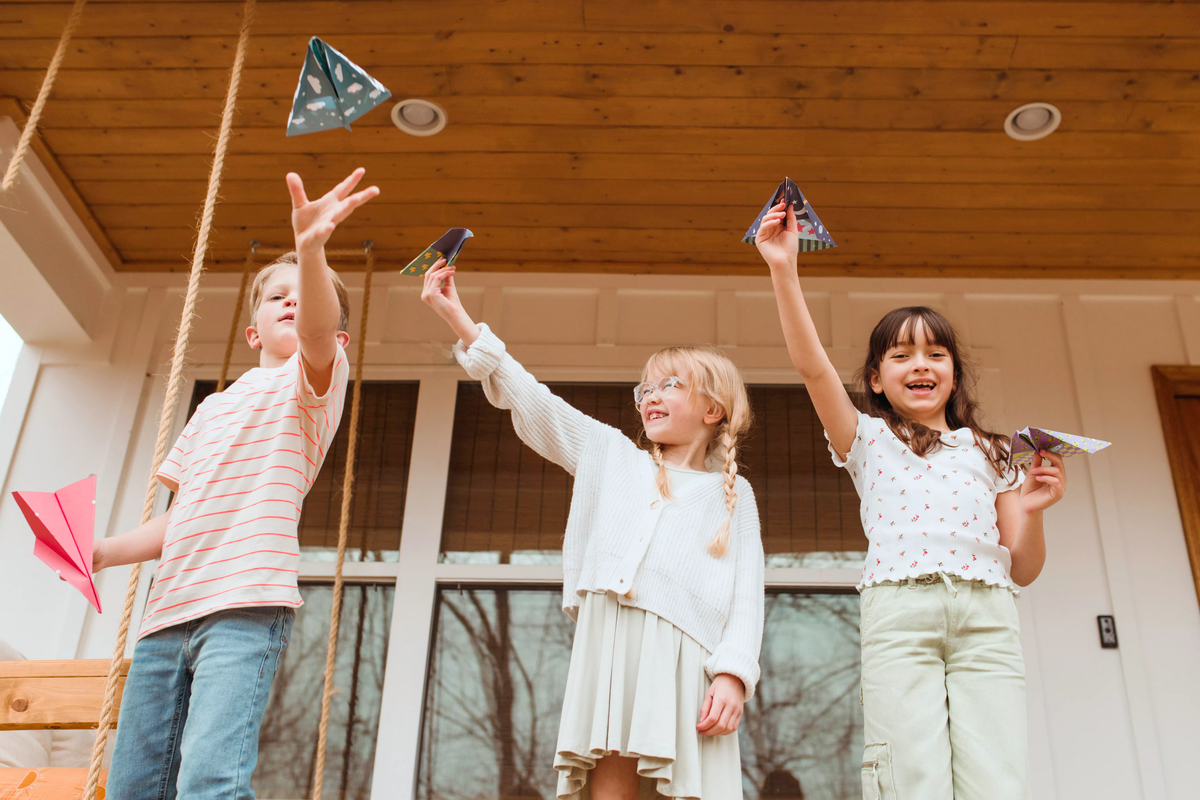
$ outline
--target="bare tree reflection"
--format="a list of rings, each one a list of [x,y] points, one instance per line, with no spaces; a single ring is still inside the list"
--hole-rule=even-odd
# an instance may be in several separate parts
[[[418,791],[418,800],[484,800],[537,796],[553,799],[556,777],[551,767],[574,625],[559,611],[559,594],[544,590],[451,589],[441,592],[427,696]],[[858,696],[859,660],[857,595],[787,593],[768,596],[762,679],[757,696],[747,706],[741,734],[746,797],[794,800],[839,800],[858,796],[858,757],[862,744],[862,722]]]
[[[394,589],[391,585],[348,585],[344,590],[335,679],[327,743],[325,774],[326,797],[337,787],[339,800],[369,800]],[[332,591],[327,585],[301,585],[305,605],[297,613],[289,645],[280,664],[260,734],[258,766],[253,781],[257,795],[264,800],[296,800],[311,797]]]
[[[757,695],[747,704],[741,730],[743,768],[747,797],[834,800],[861,796],[856,757],[862,746],[862,718],[858,695],[860,661],[857,595],[779,593],[769,595],[766,604],[766,632],[761,663],[763,672]]]

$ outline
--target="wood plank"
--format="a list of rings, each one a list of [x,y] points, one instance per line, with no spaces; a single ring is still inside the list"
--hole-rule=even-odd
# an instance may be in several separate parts
[[[1128,68],[1144,70],[1196,70],[1196,50],[1200,43],[1195,39],[1172,38],[1146,39],[1114,39],[1021,37],[1016,43],[1009,66],[1015,69],[1050,69],[1103,67],[1108,68]],[[1105,54],[1110,45],[1116,55],[1116,61],[1107,61]],[[1180,33],[1195,33],[1193,28]]]
[[[730,33],[834,33],[866,29],[885,34],[974,34],[983,31],[1014,35],[1075,36],[1163,36],[1200,27],[1200,15],[1192,4],[1097,2],[910,2],[823,0],[588,0],[525,0],[521,3],[479,3],[468,0],[409,0],[401,5],[379,0],[358,0],[352,5],[314,0],[290,0],[286,3],[259,3],[254,29],[266,35],[321,31],[325,36],[361,31],[364,19],[380,30],[437,31],[564,31],[585,29],[592,31],[650,30],[658,34],[691,32]],[[94,35],[218,35],[237,30],[243,3],[231,2],[151,3],[103,3],[92,8],[87,21]],[[69,7],[13,1],[0,21],[0,32],[13,37],[52,37],[59,33]]]
[[[358,209],[340,228],[357,231],[356,236],[368,237],[373,229],[392,227],[399,229],[459,225],[477,229],[528,227],[715,230],[736,233],[747,229],[757,210],[752,206],[630,205],[475,204],[439,203],[377,205],[372,203]],[[983,232],[995,230],[1002,214],[1004,228],[1029,233],[1102,233],[1138,231],[1144,234],[1170,234],[1200,230],[1200,211],[1172,211],[1137,209],[1112,209],[1075,211],[1016,209],[1011,210],[946,208],[931,214],[928,209],[873,207],[821,207],[818,213],[832,231],[908,231]],[[191,205],[97,205],[94,211],[107,228],[188,231],[193,228],[198,210]],[[286,230],[291,215],[287,204],[234,204],[227,201],[221,205],[226,225],[249,233],[261,229]]]
[[[443,155],[377,154],[354,156],[243,156],[235,153],[226,159],[227,179],[239,181],[274,180],[283,188],[283,177],[292,170],[318,188],[340,180],[355,166],[365,167],[368,182],[377,182],[383,191],[395,191],[399,183],[422,181],[421,191],[431,199],[447,199],[433,182],[458,179],[523,179],[535,174],[544,179],[615,180],[679,182],[720,179],[733,174],[746,181],[777,182],[785,175],[803,175],[805,183],[832,181],[872,181],[907,183],[960,182],[1043,184],[1123,184],[1200,185],[1200,161],[1193,159],[1036,159],[900,157],[839,157],[758,155],[714,156],[702,159],[684,155],[561,153],[463,153]],[[113,182],[195,180],[207,175],[207,159],[199,156],[68,156],[60,160],[74,180]]]
[[[914,36],[789,34],[785,35],[683,34],[667,37],[645,33],[507,33],[500,39],[495,34],[457,31],[438,34],[339,34],[334,44],[364,68],[372,71],[383,65],[432,65],[497,63],[565,64],[750,65],[818,67],[879,67],[1008,69],[1017,36]],[[66,68],[230,68],[237,26],[229,36],[145,37],[113,36],[93,39],[89,29],[72,40]],[[259,31],[251,39],[247,59],[248,67],[287,67],[298,71],[304,60],[306,36],[268,36]],[[24,69],[49,63],[57,43],[58,32],[48,39],[0,38],[0,68]],[[1092,65],[1116,70],[1143,67],[1145,49],[1139,39],[1105,40],[1102,48],[1096,40],[1084,39],[1094,44]],[[1188,41],[1170,42],[1172,48],[1190,53]],[[1191,61],[1173,69],[1190,69]]]
[[[94,729],[98,726],[107,677],[55,677],[51,678],[12,678],[0,680],[0,731],[59,729]],[[117,700],[118,708],[125,681],[124,677],[118,679]],[[115,715],[112,726],[116,726]]]
[[[108,675],[110,664],[109,659],[70,659],[68,660],[29,660],[0,662],[0,679],[20,678],[96,677]],[[124,659],[120,672],[122,676],[127,675],[131,664],[131,659]]]
[[[88,768],[41,768],[35,769],[13,768],[0,769],[0,798],[47,800],[78,800],[82,797],[87,783]],[[107,776],[107,770],[101,770],[96,796],[96,800],[104,800]]]
[[[965,101],[950,103],[935,101],[721,98],[690,98],[429,96],[443,107],[451,124],[482,124],[704,127],[720,121],[737,121],[737,127],[891,130],[942,130],[997,131],[1014,105],[1008,101]],[[159,99],[59,100],[47,106],[43,122],[47,128],[163,127],[168,120],[176,126],[215,129],[222,105],[218,99]],[[1058,103],[1069,131],[1194,131],[1200,127],[1200,104],[1141,101],[1105,102],[1067,101]],[[268,98],[252,98],[239,102],[236,126],[276,128],[282,134],[291,109],[291,94]],[[378,109],[354,123],[356,127],[393,127],[388,113]]]
[[[1194,257],[1146,257],[1133,263],[1123,257],[1107,255],[1068,260],[1060,258],[1049,259],[1033,254],[986,256],[975,255],[943,256],[933,259],[916,259],[909,256],[876,255],[868,257],[824,251],[799,264],[803,276],[894,277],[938,277],[1032,279],[1066,278],[1071,279],[1195,280],[1200,277],[1200,265]],[[689,260],[635,261],[600,261],[566,257],[549,258],[552,254],[538,254],[543,260],[521,260],[529,255],[517,253],[510,258],[464,263],[459,272],[493,272],[694,275],[765,275],[762,262],[723,263],[705,260],[702,255],[688,255]],[[186,272],[190,264],[183,259],[126,262],[126,272]],[[244,254],[210,263],[212,272],[239,273],[243,266]],[[379,272],[399,271],[407,262],[389,258],[377,262]],[[361,271],[361,262],[336,263],[343,272]]]
[[[447,66],[373,66],[372,75],[389,87],[402,86],[405,95],[529,96],[548,95],[631,97],[711,97],[848,99],[997,100],[1020,104],[1035,96],[1045,101],[1200,101],[1200,86],[1194,71],[913,69],[820,67],[801,71],[794,67],[756,66],[577,64],[464,64]],[[64,68],[57,77],[53,96],[60,99],[223,98],[228,78],[228,68],[130,68],[118,69]],[[292,95],[299,74],[295,65],[246,69],[240,95],[249,99]],[[0,93],[30,101],[38,94],[45,68],[40,65],[0,70]]]
[[[1132,230],[1107,233],[1099,244],[1095,234],[1031,233],[1001,229],[967,233],[912,231],[838,231],[835,236],[840,248],[851,253],[896,253],[919,254],[926,257],[981,252],[1013,253],[1034,250],[1045,257],[1077,257],[1103,251],[1125,256],[1132,262],[1143,256],[1193,256],[1200,260],[1200,231],[1146,236]],[[600,253],[647,254],[703,253],[710,260],[744,259],[754,248],[740,241],[742,231],[529,227],[525,228],[493,228],[477,230],[469,245],[472,258],[492,259],[491,251]],[[111,239],[122,252],[142,260],[147,252],[162,252],[172,248],[181,253],[188,251],[194,234],[187,230],[109,228]],[[371,238],[380,252],[412,253],[412,258],[444,232],[448,225],[413,228],[390,227],[371,230]],[[248,232],[221,226],[213,231],[211,243],[214,253],[245,253]],[[357,247],[363,239],[361,229],[338,230],[330,240],[330,248]],[[290,227],[254,229],[252,237],[265,242],[290,242]]]
[[[228,88],[229,69],[142,69],[117,70],[61,69],[54,86],[54,99],[93,99],[97,100],[171,97],[189,99],[217,98],[222,101]],[[372,71],[373,76],[388,86],[403,86],[406,94],[420,96],[450,94],[447,68],[431,66],[391,66]],[[239,98],[273,98],[293,95],[300,71],[290,66],[245,70],[239,92]],[[19,98],[29,103],[36,97],[45,74],[44,68],[18,70],[0,70],[0,94]]]
[[[1130,208],[1200,210],[1200,193],[1192,186],[1096,184],[1066,185],[1057,184],[937,183],[917,184],[822,182],[804,181],[804,191],[818,212],[825,206],[905,206],[921,208]],[[392,185],[382,181],[385,191],[372,204],[469,201],[476,204],[537,203],[601,205],[633,203],[652,204],[678,204],[681,191],[690,205],[737,205],[753,209],[762,207],[765,187],[769,196],[772,184],[755,181],[650,182],[611,180],[556,180],[530,178],[519,180],[443,179],[434,183],[439,195],[429,196],[430,184],[400,181]],[[198,208],[206,190],[206,181],[80,181],[77,188],[91,204],[150,203],[186,204]],[[231,178],[223,183],[223,197],[234,203],[276,203],[286,207],[288,202],[282,181],[241,181]],[[216,225],[224,226],[228,219],[219,205]]]
[[[361,30],[366,20],[375,29],[434,33],[449,30],[480,31],[558,31],[583,30],[582,0],[523,0],[519,3],[479,3],[472,0],[407,0],[402,5],[380,0],[358,0],[353,4],[315,0],[290,0],[274,3],[258,2],[253,31],[264,34],[295,34],[307,39],[310,31],[320,31],[324,36]],[[244,2],[233,0],[226,2],[195,2],[182,4],[166,2],[106,3],[90,7],[84,23],[90,36],[238,35]],[[69,5],[53,6],[9,1],[0,15],[0,35],[13,38],[58,37],[69,11]]]
[[[528,152],[653,153],[713,156],[761,154],[778,150],[781,139],[778,129],[752,128],[601,128],[590,126],[454,125],[433,137],[398,136],[394,128],[357,126],[349,140],[342,136],[281,137],[275,128],[235,128],[231,150],[237,154],[341,155],[380,153]],[[1014,141],[998,129],[991,131],[874,131],[799,129],[789,132],[786,141],[791,152],[838,156],[956,157],[1041,158],[1126,158],[1132,153],[1151,158],[1189,158],[1200,149],[1200,132],[1088,132],[1056,131],[1052,137],[1032,143]],[[51,149],[61,157],[76,155],[209,155],[213,151],[211,130],[170,128],[107,128],[103,129],[51,129],[41,132]]]
[[[903,3],[856,0],[713,0],[682,2],[677,0],[584,0],[588,31],[652,31],[662,34],[690,32],[763,33],[839,33],[861,29],[886,34],[938,33],[945,34],[1010,34],[1024,36],[1170,36],[1182,31],[1200,31],[1200,8],[1193,4],[1137,4],[1122,2],[971,2],[909,0]]]

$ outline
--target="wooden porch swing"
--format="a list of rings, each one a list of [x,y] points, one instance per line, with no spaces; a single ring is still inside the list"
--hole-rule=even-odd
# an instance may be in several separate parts
[[[89,768],[0,768],[0,800],[103,800],[105,771],[100,769],[110,730],[116,726],[121,696],[132,659],[123,658],[140,577],[140,563],[132,565],[112,659],[0,662],[0,731],[64,729],[97,729]],[[246,0],[240,32],[193,254],[187,289],[160,417],[153,461],[142,511],[142,524],[153,516],[158,483],[156,473],[167,452],[174,413],[184,385],[184,368],[204,266],[233,120],[257,0]],[[313,800],[321,800],[327,735],[342,598],[344,563],[354,485],[363,367],[374,263],[373,243],[365,241],[362,249],[327,250],[328,257],[365,258],[364,288],[342,498],[330,625],[314,773]],[[16,181],[71,38],[80,21],[86,0],[76,0],[20,139],[0,185],[0,191],[8,192]],[[284,248],[264,248],[252,241],[246,260],[216,391],[224,390],[247,287],[259,256],[283,255]]]

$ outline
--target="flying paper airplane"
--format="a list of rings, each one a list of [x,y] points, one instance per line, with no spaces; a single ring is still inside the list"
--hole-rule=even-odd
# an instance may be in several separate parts
[[[350,130],[350,123],[391,97],[390,91],[338,51],[314,36],[309,43],[287,128],[287,137],[340,127]]]
[[[93,560],[96,478],[94,475],[54,492],[13,491],[13,495],[37,538],[34,548],[34,554],[79,591],[99,612],[101,608],[91,569]]]
[[[745,234],[742,241],[753,244],[764,216],[777,204],[786,200],[787,205],[795,207],[798,230],[800,253],[836,247],[836,244],[796,184],[788,178],[784,179]]]

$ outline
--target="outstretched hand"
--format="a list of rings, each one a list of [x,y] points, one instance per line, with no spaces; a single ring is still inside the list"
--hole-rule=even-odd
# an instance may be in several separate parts
[[[742,717],[745,698],[745,691],[741,680],[731,675],[722,673],[716,676],[709,687],[702,710],[701,719],[697,726],[697,732],[710,736],[726,735],[737,731]]]
[[[306,196],[302,180],[297,173],[288,173],[286,179],[293,206],[292,218],[297,250],[301,252],[310,252],[323,248],[338,224],[347,218],[357,208],[379,194],[379,189],[375,186],[353,193],[365,173],[365,169],[359,167],[340,183],[320,198],[310,201]]]
[[[1063,456],[1046,450],[1034,453],[1033,461],[1021,490],[1022,509],[1028,514],[1042,511],[1061,500],[1065,493],[1067,481]]]
[[[786,205],[786,201],[782,201],[770,209],[763,217],[755,238],[756,246],[766,262],[771,266],[794,264],[799,250],[798,228],[794,206]]]

